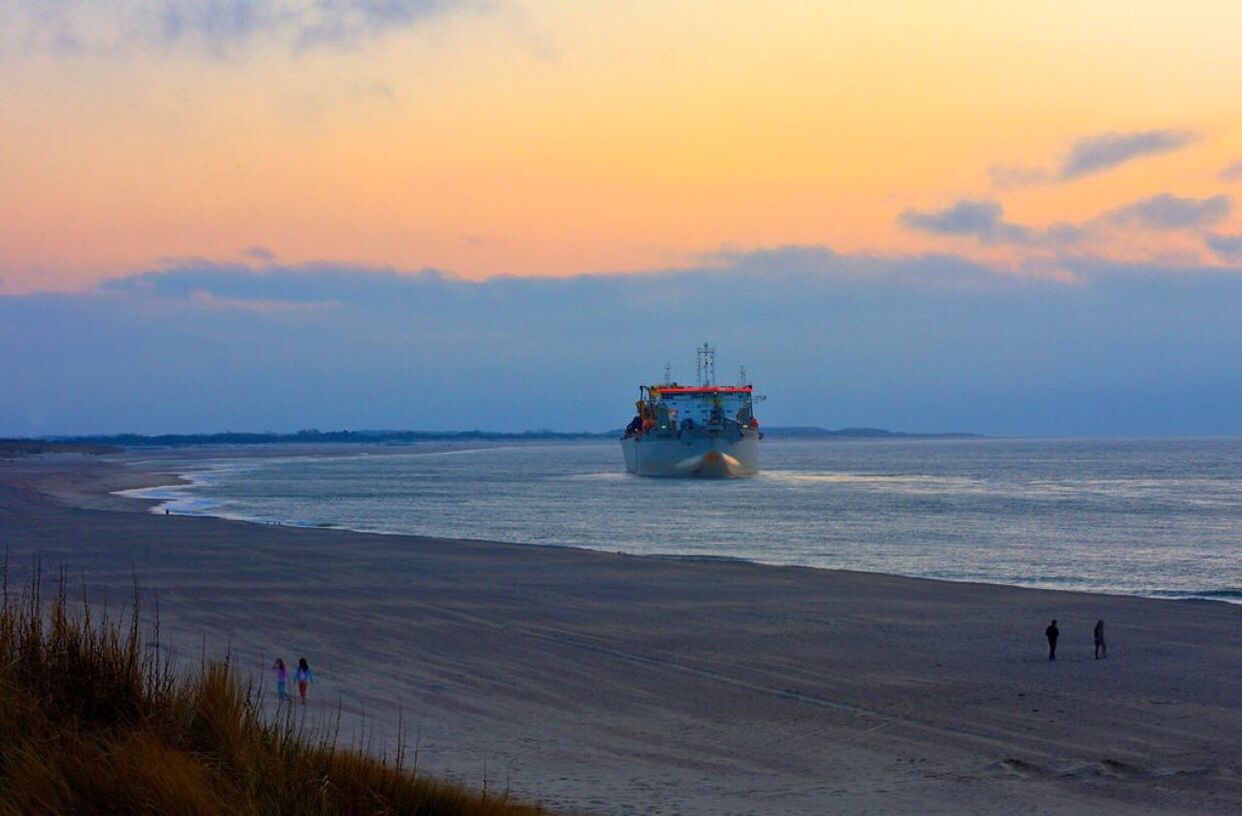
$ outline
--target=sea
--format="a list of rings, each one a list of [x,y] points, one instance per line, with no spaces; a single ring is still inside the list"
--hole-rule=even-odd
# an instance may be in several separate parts
[[[1070,590],[1242,602],[1242,439],[1044,440],[1004,439],[783,439],[770,437],[761,444],[761,474],[738,480],[650,479],[626,474],[616,440],[390,447],[349,455],[256,455],[158,462],[181,472],[190,484],[128,493],[161,501],[152,511],[215,516],[264,523],[577,547],[657,557],[726,559]]]

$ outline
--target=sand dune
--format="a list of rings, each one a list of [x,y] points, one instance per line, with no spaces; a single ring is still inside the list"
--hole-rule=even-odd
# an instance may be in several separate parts
[[[0,462],[0,525],[14,568],[26,568],[33,558],[85,575],[91,597],[124,603],[134,574],[159,608],[162,640],[188,661],[223,651],[262,680],[273,656],[308,656],[319,678],[304,716],[312,728],[340,723],[342,737],[392,747],[400,721],[418,747],[418,766],[525,795],[569,811],[610,814],[964,813],[1242,813],[1242,606],[1066,593],[741,563],[638,558],[572,549],[348,533],[147,514],[141,502],[108,496],[110,490],[160,483],[168,477],[132,467],[132,458],[58,455]],[[1108,621],[1110,658],[1092,660],[1091,626],[1098,617]],[[1051,616],[1062,628],[1059,661],[1048,663],[1041,630]]]

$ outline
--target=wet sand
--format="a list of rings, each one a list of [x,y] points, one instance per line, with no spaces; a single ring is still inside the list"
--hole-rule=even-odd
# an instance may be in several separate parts
[[[34,560],[84,578],[92,599],[127,604],[135,574],[148,604],[158,602],[162,641],[191,669],[202,654],[224,655],[261,682],[274,656],[308,656],[317,676],[310,705],[295,708],[310,728],[339,726],[340,738],[392,751],[401,724],[420,768],[537,799],[563,811],[608,814],[989,813],[1242,813],[1242,606],[1200,601],[1161,601],[717,561],[640,558],[564,548],[365,534],[149,514],[144,502],[108,495],[113,490],[171,482],[146,455],[88,456],[65,454],[0,461],[0,528],[17,581]],[[1109,659],[1093,660],[1091,630],[1097,617],[1108,621]],[[1053,616],[1060,620],[1059,660],[1048,662],[1042,629]]]

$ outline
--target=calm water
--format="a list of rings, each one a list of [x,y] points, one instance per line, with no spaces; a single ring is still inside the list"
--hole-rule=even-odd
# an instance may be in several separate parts
[[[617,443],[531,444],[436,452],[402,448],[388,453],[340,457],[298,457],[186,463],[192,486],[146,491],[177,512],[386,532],[578,546],[631,553],[731,557],[760,561],[1068,589],[1242,600],[1242,439],[1111,441],[1054,440],[878,441],[798,441],[767,439],[762,447],[762,475],[737,481],[651,480],[626,475]]]

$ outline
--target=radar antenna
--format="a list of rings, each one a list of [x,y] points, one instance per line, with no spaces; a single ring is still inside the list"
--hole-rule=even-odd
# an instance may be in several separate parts
[[[702,347],[697,349],[697,364],[696,368],[700,386],[714,385],[716,376],[715,367],[716,348],[705,341]]]

